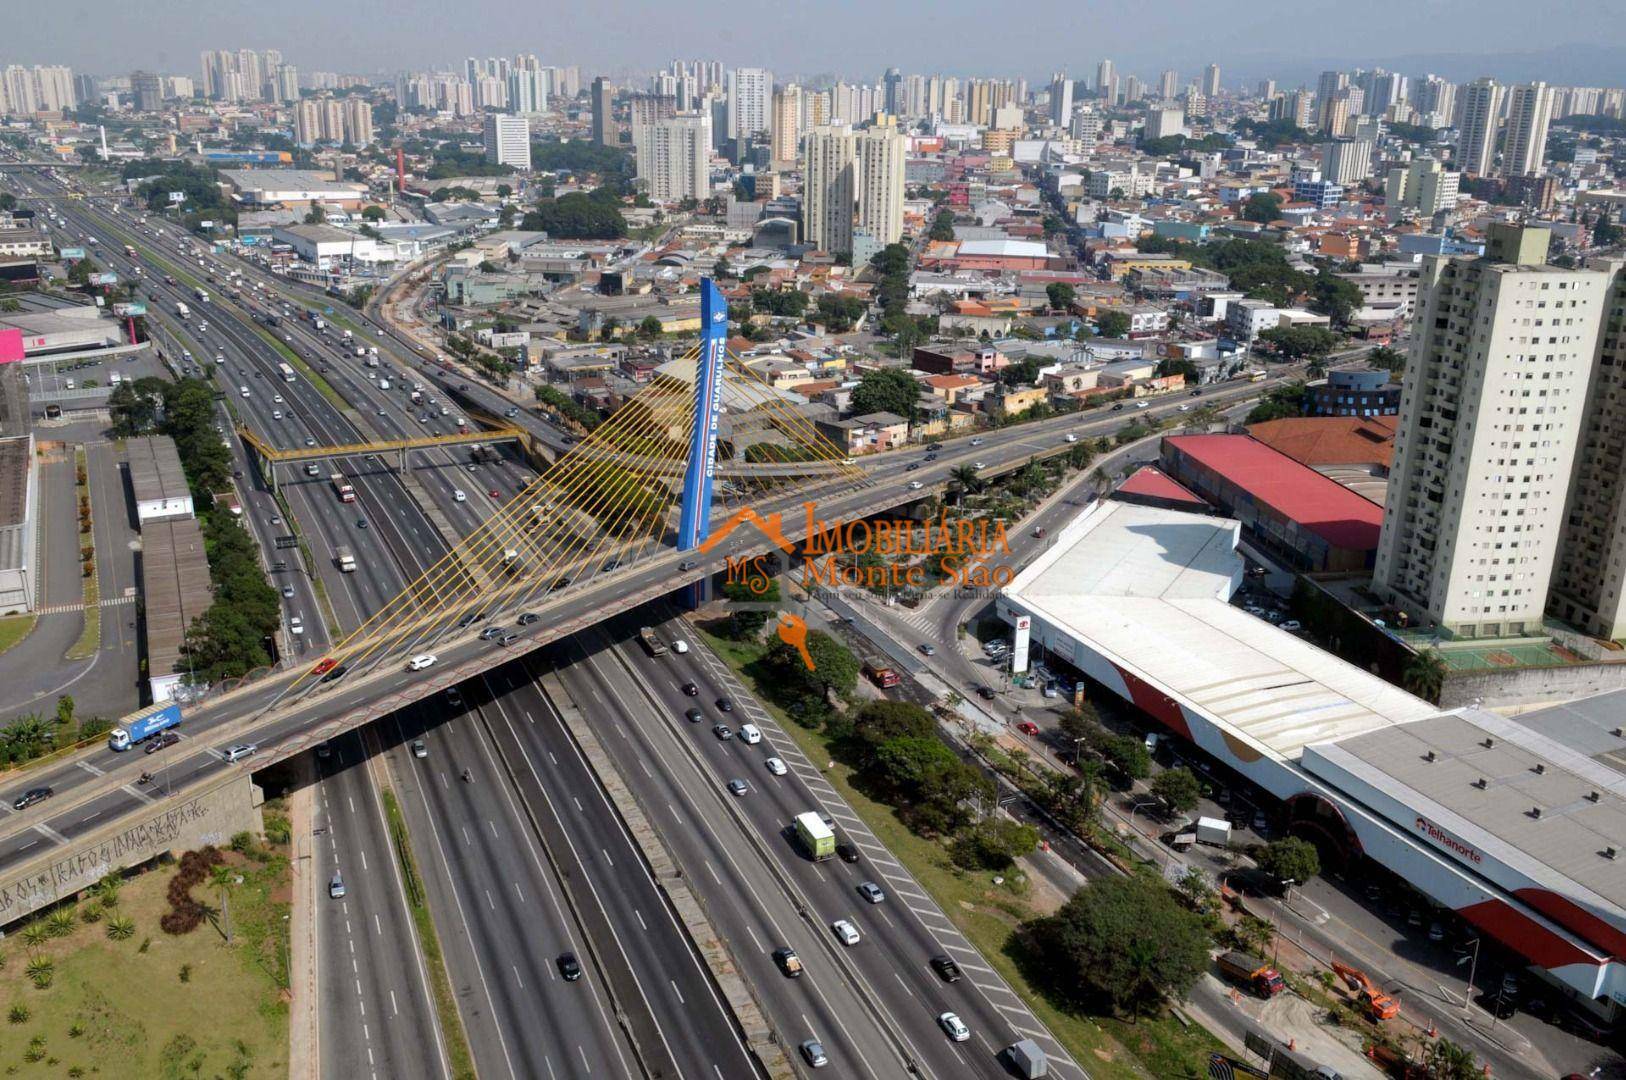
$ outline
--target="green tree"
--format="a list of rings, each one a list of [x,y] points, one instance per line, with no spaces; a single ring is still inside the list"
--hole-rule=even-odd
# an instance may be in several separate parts
[[[1096,327],[1100,336],[1107,338],[1121,338],[1128,334],[1131,327],[1131,321],[1129,315],[1119,310],[1108,309],[1099,313],[1096,319]]]
[[[936,721],[928,710],[916,703],[884,699],[868,701],[853,715],[853,737],[874,748],[893,738],[906,737],[929,737],[936,731]]]
[[[814,319],[832,333],[843,333],[848,331],[864,316],[867,306],[863,299],[855,296],[824,295],[818,299],[817,312]]]
[[[1337,345],[1340,339],[1336,333],[1324,327],[1295,325],[1284,327],[1275,327],[1261,331],[1258,335],[1259,341],[1274,348],[1278,356],[1287,361],[1304,361],[1321,359],[1327,356]]]
[[[991,818],[981,819],[963,830],[951,841],[951,853],[955,863],[967,869],[1001,871],[1010,867],[1017,858],[1030,854],[1036,849],[1039,839],[1039,831],[1032,826],[1004,818]]]
[[[217,865],[211,868],[211,881],[221,899],[224,935],[228,944],[232,942],[232,933],[229,906],[229,897],[237,882],[237,873],[235,869],[224,865]]]
[[[934,218],[928,234],[928,239],[935,241],[948,241],[954,238],[954,212],[946,209],[939,211]]]
[[[1242,216],[1245,221],[1268,224],[1279,219],[1281,215],[1282,203],[1280,198],[1273,193],[1261,192],[1250,196],[1243,206]]]
[[[1601,214],[1592,227],[1592,237],[1594,245],[1602,247],[1615,245],[1621,242],[1623,231],[1621,227],[1610,220],[1607,214]]]
[[[362,208],[361,215],[365,221],[376,222],[381,221],[385,218],[386,214],[385,210],[381,207],[376,205],[370,205]]]
[[[908,371],[898,368],[884,368],[865,373],[851,394],[851,410],[856,416],[877,412],[889,412],[909,420],[914,419],[921,390],[919,380]]]
[[[1299,837],[1290,836],[1269,842],[1260,853],[1258,858],[1259,868],[1280,882],[1292,882],[1302,885],[1321,871],[1319,854],[1314,844]]]
[[[1072,286],[1065,282],[1052,282],[1046,286],[1047,299],[1051,309],[1057,311],[1067,311],[1076,299],[1076,292]]]
[[[1473,1051],[1450,1040],[1442,1038],[1428,1045],[1423,1053],[1423,1071],[1427,1080],[1480,1080],[1483,1074]]]
[[[1057,998],[1075,1007],[1105,1007],[1114,1012],[1152,1012],[1167,998],[1182,999],[1209,964],[1210,935],[1203,918],[1181,906],[1159,878],[1136,874],[1093,880],[1053,914],[1025,926],[1026,959],[1036,978]]]
[[[1245,418],[1245,423],[1250,425],[1276,419],[1299,416],[1303,414],[1303,400],[1305,392],[1305,384],[1299,380],[1275,387],[1267,391],[1263,400],[1252,408]]]
[[[659,338],[663,332],[661,320],[652,315],[644,318],[639,324],[637,332],[640,337],[646,340],[652,341]]]
[[[975,494],[983,489],[984,483],[975,465],[968,463],[955,467],[951,472],[950,477],[954,484],[962,493]]]
[[[1427,648],[1415,654],[1405,667],[1402,677],[1402,684],[1406,690],[1429,701],[1438,703],[1447,675],[1447,667],[1443,657],[1437,649]]]
[[[1163,771],[1153,778],[1150,785],[1151,794],[1161,800],[1171,811],[1182,813],[1190,811],[1198,805],[1200,796],[1199,782],[1191,771],[1183,766]]]
[[[627,236],[627,225],[614,196],[605,197],[597,191],[591,193],[573,192],[558,198],[545,200],[534,210],[526,214],[520,228],[529,231],[547,231],[551,237],[566,239],[618,239]]]
[[[1377,346],[1366,357],[1367,362],[1372,368],[1385,370],[1395,374],[1402,374],[1406,363],[1406,356],[1397,350],[1387,346]]]
[[[1310,306],[1312,310],[1330,317],[1335,326],[1347,326],[1353,313],[1363,305],[1365,299],[1359,288],[1353,282],[1323,268],[1317,273],[1310,287]]]

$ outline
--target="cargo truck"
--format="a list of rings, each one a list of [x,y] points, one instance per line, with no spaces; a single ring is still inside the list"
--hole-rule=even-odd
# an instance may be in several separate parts
[[[201,303],[207,303],[209,300],[209,294],[205,290],[198,286],[194,291],[196,299]]]
[[[1049,1075],[1047,1058],[1043,1049],[1031,1039],[1022,1039],[1006,1048],[1006,1056],[1013,1072],[1024,1080],[1036,1080]]]
[[[338,498],[341,503],[352,503],[356,501],[356,495],[353,487],[341,473],[330,474],[330,482]]]
[[[644,626],[639,629],[639,638],[647,652],[653,657],[659,657],[667,654],[667,649],[665,645],[657,636],[652,627]]]
[[[1225,977],[1248,988],[1259,997],[1269,999],[1285,989],[1285,982],[1279,972],[1260,959],[1239,951],[1232,951],[1221,955],[1217,961],[1220,972]]]
[[[123,751],[159,732],[179,724],[182,718],[181,707],[173,702],[153,705],[130,716],[109,733],[109,748],[115,751]]]
[[[1218,818],[1199,817],[1196,824],[1195,833],[1197,842],[1219,846],[1228,846],[1230,839],[1230,825],[1226,820]]]
[[[794,821],[794,829],[799,842],[808,856],[814,861],[824,861],[834,856],[836,847],[834,831],[823,819],[821,815],[815,812],[807,812],[797,815]]]
[[[176,306],[177,315],[182,319],[188,319],[190,315],[189,306],[183,301],[177,301]]]
[[[888,667],[871,664],[866,664],[864,668],[865,675],[878,688],[887,689],[897,686],[900,681],[900,677],[896,671]]]
[[[348,545],[340,545],[335,548],[335,554],[338,567],[341,572],[348,573],[355,572],[357,565],[353,551]]]

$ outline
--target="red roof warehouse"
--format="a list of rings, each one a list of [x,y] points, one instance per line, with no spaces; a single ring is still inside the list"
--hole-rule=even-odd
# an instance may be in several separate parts
[[[1381,529],[1382,507],[1247,435],[1215,434],[1167,437],[1163,440],[1161,463],[1165,472],[1190,490],[1242,522],[1252,541],[1302,571],[1354,571],[1372,567]]]

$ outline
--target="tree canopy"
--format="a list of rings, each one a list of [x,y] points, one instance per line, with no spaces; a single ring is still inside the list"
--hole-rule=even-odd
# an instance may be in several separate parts
[[[1258,340],[1272,347],[1281,358],[1292,361],[1317,360],[1324,358],[1336,347],[1340,339],[1338,335],[1325,327],[1304,325],[1295,325],[1262,330],[1258,335]]]
[[[567,239],[617,239],[625,237],[628,233],[626,222],[613,195],[600,195],[601,189],[590,194],[574,192],[558,198],[545,200],[523,218],[520,228],[530,231],[545,231],[552,237]]]
[[[1247,221],[1263,224],[1268,224],[1279,219],[1281,215],[1282,203],[1280,198],[1271,192],[1258,192],[1249,197],[1242,209],[1242,218]]]
[[[1302,884],[1320,872],[1319,854],[1313,843],[1299,837],[1290,836],[1269,842],[1261,852],[1258,860],[1260,868],[1279,882],[1291,882]]]
[[[1112,309],[1100,311],[1096,319],[1097,330],[1102,337],[1111,338],[1122,338],[1128,333],[1131,327],[1131,319],[1127,313]]]
[[[918,380],[910,371],[894,368],[885,368],[866,373],[852,392],[851,407],[855,416],[876,412],[889,412],[906,419],[913,419],[922,389]]]

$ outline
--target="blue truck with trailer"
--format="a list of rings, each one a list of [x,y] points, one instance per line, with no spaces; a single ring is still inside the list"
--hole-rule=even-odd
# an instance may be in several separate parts
[[[181,706],[175,703],[164,703],[151,706],[128,717],[109,733],[109,748],[115,751],[123,751],[157,733],[179,724],[182,719]]]

